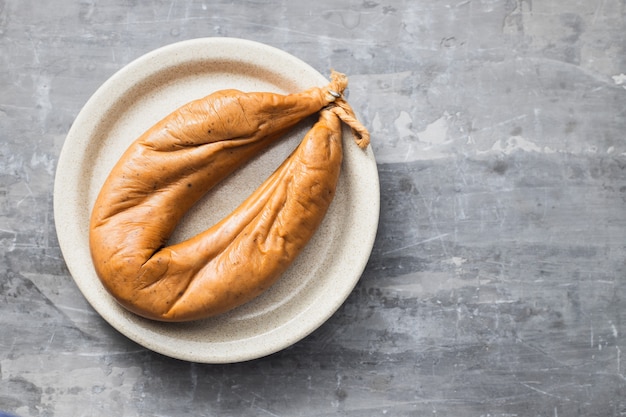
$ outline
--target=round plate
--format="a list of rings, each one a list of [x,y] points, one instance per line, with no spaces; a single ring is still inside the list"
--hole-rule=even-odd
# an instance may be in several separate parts
[[[55,222],[60,246],[69,269],[78,287],[97,312],[118,331],[145,347],[174,358],[201,363],[232,363],[258,358],[283,349],[302,339],[320,326],[341,306],[360,278],[371,252],[377,230],[379,211],[379,187],[376,163],[370,147],[364,152],[356,146],[348,129],[344,129],[344,162],[336,196],[320,228],[305,249],[279,281],[265,293],[250,303],[217,317],[188,323],[164,323],[143,319],[120,307],[101,285],[91,261],[88,241],[89,217],[96,197],[108,173],[130,143],[156,122],[185,103],[220,89],[235,88],[244,91],[268,91],[286,94],[328,84],[327,79],[307,64],[285,52],[256,42],[229,38],[207,38],[186,41],[163,47],[141,57],[120,70],[102,85],[88,101],[77,117],[68,134],[60,155],[55,180],[54,200]],[[311,118],[304,121],[281,141],[223,182],[198,203],[181,222],[172,240],[179,241],[207,228],[234,209],[289,155],[316,119]]]

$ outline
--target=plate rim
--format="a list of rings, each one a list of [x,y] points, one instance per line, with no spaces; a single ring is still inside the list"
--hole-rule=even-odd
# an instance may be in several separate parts
[[[70,147],[81,144],[78,135],[85,124],[89,122],[90,112],[95,108],[101,107],[108,108],[112,105],[110,93],[113,88],[119,89],[118,96],[135,84],[134,80],[146,78],[145,66],[150,63],[154,65],[147,73],[152,75],[164,69],[155,64],[169,56],[181,54],[199,48],[210,48],[224,50],[236,50],[240,48],[256,50],[284,59],[309,76],[316,78],[320,86],[328,82],[325,77],[308,64],[296,57],[278,48],[252,40],[227,37],[211,37],[190,39],[162,46],[138,57],[118,70],[97,88],[78,113],[67,134],[58,159],[54,181],[53,204],[54,221],[59,245],[68,269],[73,280],[94,310],[110,325],[128,338],[148,349],[172,358],[201,363],[236,363],[264,357],[284,349],[303,339],[320,327],[343,305],[360,279],[371,254],[378,227],[380,204],[380,189],[377,168],[371,145],[365,153],[372,174],[369,190],[371,199],[368,214],[366,232],[359,238],[365,251],[354,265],[354,276],[349,289],[332,307],[325,310],[325,314],[318,314],[317,319],[304,330],[288,332],[282,335],[283,339],[270,344],[261,344],[258,349],[231,355],[201,354],[190,352],[182,352],[169,346],[155,345],[154,340],[164,336],[155,332],[151,332],[152,340],[146,340],[145,334],[129,331],[137,322],[137,316],[126,311],[118,317],[111,317],[102,307],[91,293],[86,293],[84,279],[85,267],[69,261],[68,252],[74,249],[70,241],[72,234],[81,233],[80,225],[72,224],[70,210],[81,211],[76,207],[66,207],[67,196],[70,191],[64,186],[70,178],[72,170],[67,168],[82,163],[75,159],[75,153],[70,151]],[[290,320],[281,327],[274,327],[269,331],[251,338],[261,337],[289,326],[294,327],[294,320]],[[187,340],[187,344],[207,344],[204,342]],[[203,59],[202,52],[194,58]],[[223,58],[233,58],[234,56],[226,54]],[[143,71],[143,75],[136,74]]]

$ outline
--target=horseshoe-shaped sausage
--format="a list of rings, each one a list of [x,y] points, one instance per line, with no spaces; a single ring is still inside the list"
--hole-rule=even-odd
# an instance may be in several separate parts
[[[143,317],[163,321],[190,321],[223,313],[255,298],[275,282],[308,242],[321,222],[334,195],[342,160],[342,118],[356,130],[357,143],[364,148],[369,141],[367,131],[359,125],[347,103],[340,97],[347,84],[345,75],[333,72],[328,87],[310,89],[298,94],[244,93],[234,90],[221,91],[183,106],[152,127],[129,147],[106,180],[95,203],[90,223],[90,250],[96,271],[104,286],[122,306]],[[211,228],[183,242],[165,247],[167,240],[182,217],[207,191],[301,120],[317,111],[321,117],[298,147],[268,179],[232,213]]]

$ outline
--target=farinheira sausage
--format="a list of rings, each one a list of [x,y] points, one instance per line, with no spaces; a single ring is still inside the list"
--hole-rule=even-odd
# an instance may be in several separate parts
[[[143,317],[164,321],[188,321],[220,314],[253,299],[274,283],[297,256],[310,239],[321,222],[334,195],[342,159],[342,136],[341,119],[352,126],[358,145],[365,148],[369,142],[367,131],[357,122],[349,106],[340,96],[347,84],[347,77],[333,71],[329,86],[312,88],[299,94],[245,93],[234,90],[225,90],[188,104],[175,111],[146,132],[129,147],[107,178],[95,203],[90,224],[90,250],[96,271],[104,286],[122,306]],[[269,178],[231,214],[209,229],[183,242],[165,247],[169,237],[185,212],[215,185],[302,119],[317,112],[320,118],[297,148]]]

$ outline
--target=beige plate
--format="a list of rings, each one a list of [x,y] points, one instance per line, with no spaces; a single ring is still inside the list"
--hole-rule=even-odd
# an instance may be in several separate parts
[[[231,312],[218,317],[190,323],[163,323],[145,320],[121,308],[102,286],[94,271],[89,252],[88,227],[91,208],[106,176],[131,141],[164,116],[184,103],[224,88],[235,88],[245,91],[297,92],[315,85],[323,86],[328,82],[321,74],[302,61],[278,49],[251,41],[228,38],[208,38],[181,42],[158,49],[132,62],[114,75],[100,87],[81,110],[68,134],[60,156],[55,180],[54,201],[55,221],[60,245],[70,272],[79,288],[95,310],[117,330],[145,347],[174,358],[203,363],[231,363],[258,358],[283,349],[302,339],[320,326],[341,306],[360,278],[372,249],[378,224],[379,208],[379,187],[376,163],[370,147],[364,152],[355,145],[348,130],[344,129],[345,156],[337,195],[321,227],[299,258],[273,287],[257,299]],[[308,119],[292,132],[279,144],[260,156],[221,184],[195,206],[184,219],[172,240],[180,241],[208,227],[230,212],[270,174],[297,144],[315,119]]]

